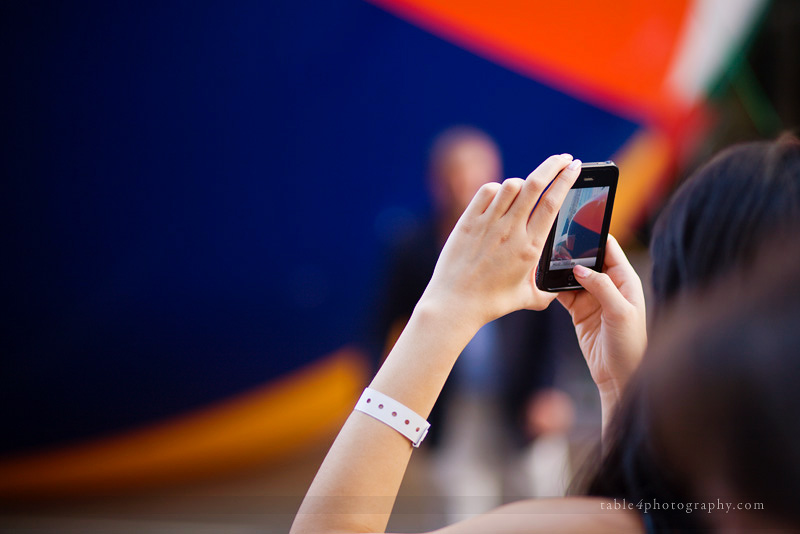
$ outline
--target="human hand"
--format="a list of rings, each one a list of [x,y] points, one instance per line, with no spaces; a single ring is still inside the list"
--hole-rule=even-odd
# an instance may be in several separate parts
[[[602,395],[610,395],[618,399],[628,380],[639,364],[644,353],[647,343],[645,305],[641,281],[616,240],[609,234],[606,250],[603,274],[581,266],[576,266],[573,270],[576,279],[587,291],[572,291],[559,293],[558,299],[571,315],[582,351],[593,379]]]
[[[441,313],[447,313],[472,325],[476,329],[492,320],[518,309],[545,309],[556,296],[540,290],[535,285],[534,275],[541,253],[558,211],[580,171],[580,162],[565,154],[548,158],[524,180],[517,178],[506,179],[502,184],[488,183],[481,187],[455,226],[442,251],[430,282],[418,305],[431,305]]]

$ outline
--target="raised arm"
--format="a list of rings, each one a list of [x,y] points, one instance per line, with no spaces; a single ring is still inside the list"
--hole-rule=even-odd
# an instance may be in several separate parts
[[[619,399],[630,377],[638,366],[645,351],[647,343],[645,305],[641,281],[616,240],[609,234],[602,274],[581,266],[576,266],[573,270],[576,278],[587,291],[561,293],[558,299],[571,315],[582,351],[593,379],[600,393],[604,434]]]
[[[556,296],[539,290],[534,283],[535,270],[544,244],[559,208],[579,172],[580,161],[562,155],[550,157],[525,179],[508,179],[503,184],[489,183],[480,189],[454,228],[443,249],[431,280],[405,328],[370,387],[398,401],[422,416],[427,417],[458,355],[481,326],[496,318],[518,309],[544,309]],[[412,450],[409,440],[388,426],[361,412],[354,411],[343,426],[312,484],[293,524],[291,533],[384,532]]]

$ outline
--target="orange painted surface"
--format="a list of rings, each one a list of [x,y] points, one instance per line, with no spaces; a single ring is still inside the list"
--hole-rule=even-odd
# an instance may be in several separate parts
[[[311,442],[332,438],[352,409],[366,381],[366,359],[353,349],[343,349],[277,382],[194,413],[120,435],[52,451],[0,460],[0,498],[26,498],[98,495],[195,479],[276,460]]]
[[[670,166],[673,162],[672,146],[668,137],[656,131],[648,129],[642,129],[631,137],[613,158],[620,170],[619,182],[611,220],[610,233],[623,244],[633,237],[633,233],[649,210],[653,197],[667,177]]]
[[[644,2],[640,0],[571,0],[567,2],[507,0],[489,2],[482,0],[369,0],[386,10],[483,57],[534,79],[543,80],[564,91],[602,108],[611,110],[634,119],[669,122],[679,105],[664,83],[691,4],[690,0],[663,0]]]

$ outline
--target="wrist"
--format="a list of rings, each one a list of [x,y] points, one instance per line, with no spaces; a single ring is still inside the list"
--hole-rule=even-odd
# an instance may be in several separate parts
[[[628,380],[620,379],[609,379],[597,384],[598,391],[601,399],[601,403],[611,405],[615,404],[623,395]]]
[[[471,338],[477,331],[489,321],[484,316],[483,309],[479,306],[443,292],[438,292],[426,289],[415,307],[413,314],[427,324],[436,323],[442,328],[446,328],[453,333],[462,332]]]
[[[617,384],[606,383],[602,385],[598,385],[598,390],[600,395],[601,407],[601,430],[604,442],[607,438],[607,431],[612,420],[623,391]]]
[[[369,386],[395,399],[423,417],[427,417],[435,400],[460,353],[481,326],[472,315],[454,308],[448,303],[428,295],[420,299],[402,333]]]
[[[623,394],[623,387],[620,387],[618,383],[609,381],[598,385],[598,390],[602,406],[614,406]]]

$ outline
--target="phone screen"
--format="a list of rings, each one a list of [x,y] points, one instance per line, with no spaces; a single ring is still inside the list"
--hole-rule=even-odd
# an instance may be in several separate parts
[[[579,188],[570,190],[558,214],[549,268],[551,270],[559,270],[570,269],[578,264],[591,268],[595,265],[600,246],[603,223],[609,192],[609,186]]]

